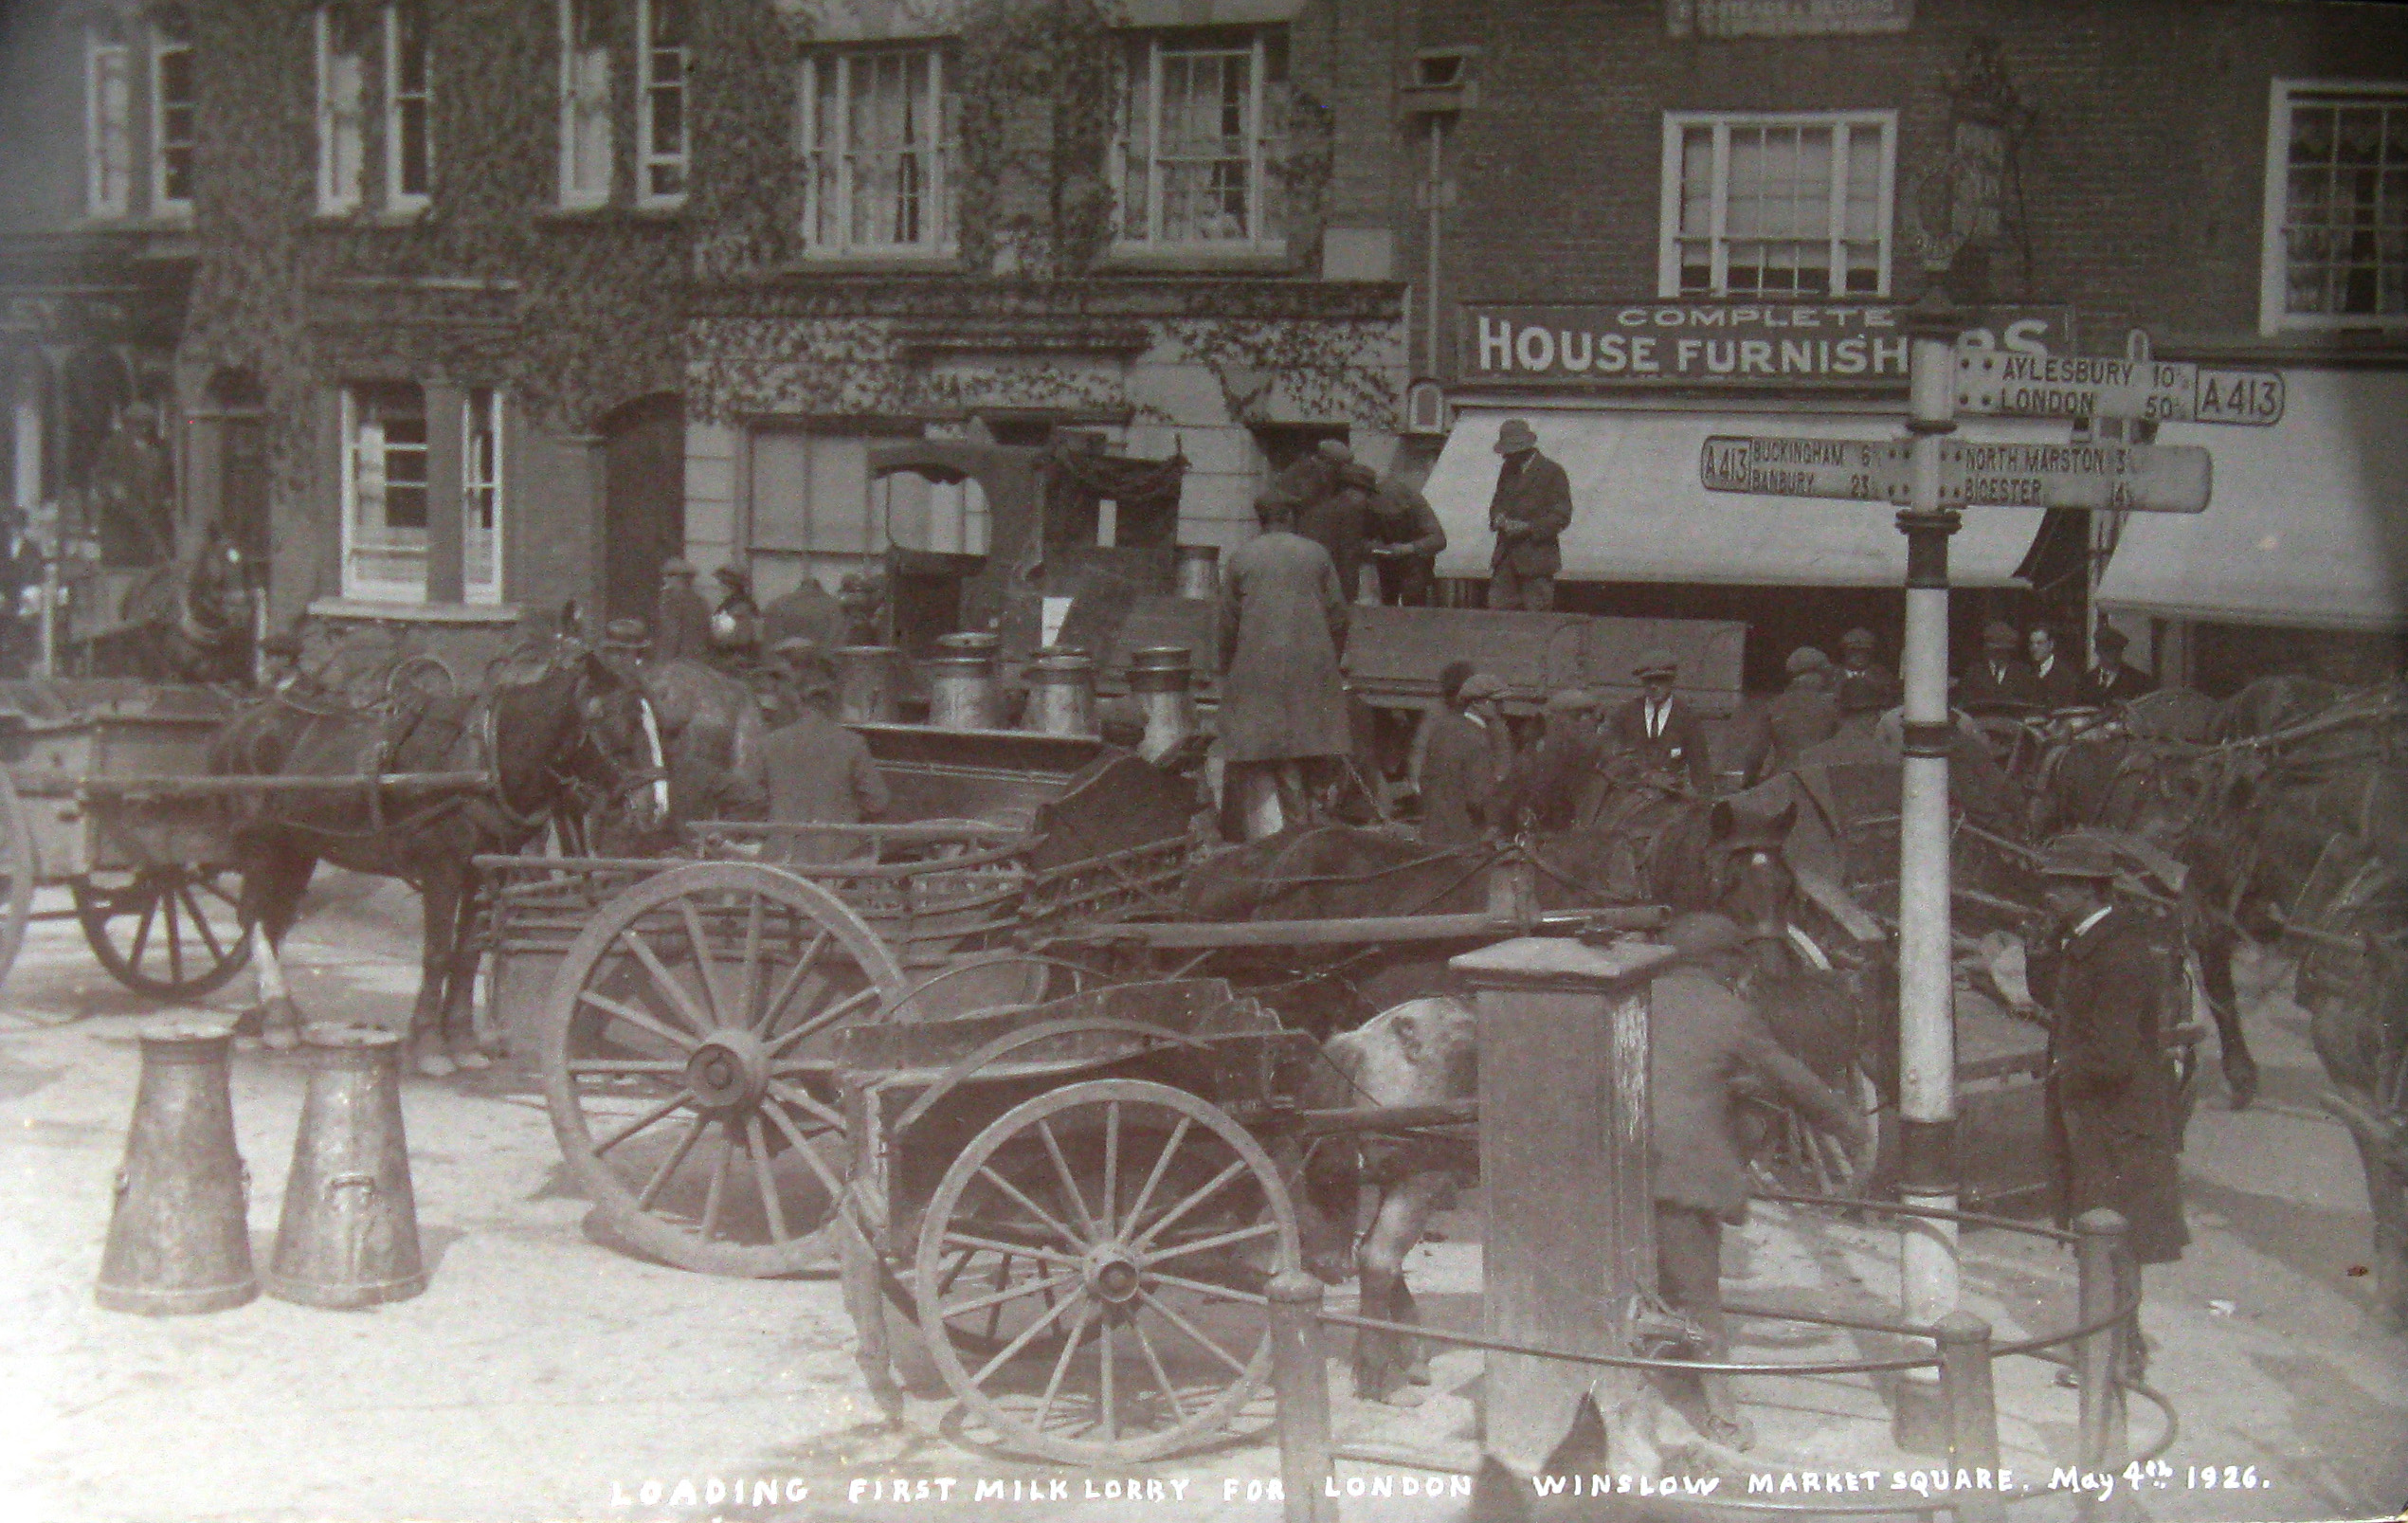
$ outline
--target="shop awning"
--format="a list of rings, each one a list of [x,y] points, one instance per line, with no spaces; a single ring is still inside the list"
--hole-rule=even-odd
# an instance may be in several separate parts
[[[1880,439],[1899,434],[1898,414],[1762,412],[1641,409],[1463,408],[1423,490],[1449,535],[1438,568],[1441,575],[1485,577],[1494,547],[1487,516],[1500,460],[1493,450],[1501,421],[1518,415],[1532,425],[1542,452],[1564,466],[1570,480],[1575,515],[1562,540],[1564,579],[1822,587],[1900,586],[1906,552],[1892,506],[1707,492],[1699,480],[1704,440],[1715,433]],[[1950,547],[1951,581],[1967,586],[2015,586],[2014,572],[2042,521],[2037,510],[1995,508],[1968,511]],[[1965,424],[1965,437],[1988,440],[2064,438],[2064,426],[1980,421]]]
[[[2285,421],[2272,428],[2174,425],[2162,428],[2159,443],[2204,444],[2214,455],[2211,505],[2201,516],[2130,515],[2096,593],[2099,606],[2167,617],[2359,630],[2399,628],[2408,615],[2408,375],[2394,372],[2288,370]]]

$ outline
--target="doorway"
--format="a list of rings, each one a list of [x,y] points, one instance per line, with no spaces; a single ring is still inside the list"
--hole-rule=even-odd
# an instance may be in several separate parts
[[[683,480],[684,426],[681,399],[672,394],[638,399],[604,420],[605,488],[602,571],[605,617],[651,620],[656,610],[661,563],[685,552]]]

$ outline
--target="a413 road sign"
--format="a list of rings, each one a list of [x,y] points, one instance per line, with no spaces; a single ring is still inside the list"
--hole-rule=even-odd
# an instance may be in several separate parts
[[[2200,513],[2208,504],[2212,480],[2210,453],[2203,447],[2040,442],[1985,443],[1943,439],[1941,506],[1999,505],[2129,512]],[[1713,491],[1909,504],[1912,494],[1908,442],[1715,435],[1705,442],[1701,457],[1701,484]]]
[[[1969,348],[1957,354],[1956,406],[1966,414],[2059,419],[2077,418],[2185,422],[2268,426],[2282,421],[2286,401],[2284,378],[2273,370],[2204,368],[2189,362],[2033,354]]]

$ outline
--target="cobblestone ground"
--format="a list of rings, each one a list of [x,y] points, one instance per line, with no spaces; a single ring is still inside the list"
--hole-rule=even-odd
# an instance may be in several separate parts
[[[156,1013],[110,984],[65,924],[38,926],[0,1001],[0,1489],[7,1517],[100,1523],[230,1519],[786,1519],[985,1516],[1268,1519],[1277,1460],[1258,1403],[1236,1440],[1209,1453],[1108,1476],[1018,1462],[985,1446],[947,1403],[913,1401],[899,1427],[879,1423],[849,1358],[850,1329],[832,1278],[722,1281],[644,1262],[596,1242],[564,1182],[547,1117],[530,1075],[404,1087],[420,1225],[434,1277],[424,1296],[363,1313],[318,1312],[267,1299],[215,1315],[153,1320],[100,1312],[91,1297],[137,1069],[136,1030]],[[2153,1380],[2182,1411],[2167,1486],[2139,1496],[2145,1515],[2176,1522],[2382,1516],[2408,1501],[2408,1346],[2367,1314],[2367,1204],[2347,1136],[2322,1116],[2301,1013],[2259,977],[2251,1023],[2267,1079],[2259,1107],[2235,1115],[2212,1091],[2194,1122],[2184,1164],[2195,1246],[2148,1283]],[[1760,1447],[1745,1458],[1700,1447],[1675,1405],[1656,1435],[1673,1457],[1744,1496],[1747,1476],[1875,1474],[1884,1503],[1893,1474],[1933,1468],[1891,1448],[1882,1394],[1861,1378],[1762,1380],[1747,1393]],[[1729,1252],[1730,1296],[1756,1304],[1892,1316],[1896,1240],[1873,1227],[1762,1206]],[[400,1024],[414,983],[408,896],[333,878],[300,936],[296,987],[316,1015]],[[2007,1339],[2072,1321],[2070,1263],[2041,1240],[1982,1232],[1965,1242],[1967,1301]],[[1410,1412],[1351,1402],[1342,1367],[1331,1369],[1339,1438],[1471,1461],[1479,1356],[1453,1351],[1436,1360],[1431,1400]],[[264,1261],[298,1117],[301,1076],[291,1061],[240,1054],[232,1081],[241,1150],[253,1173],[249,1226]],[[1998,1373],[2006,1466],[2038,1482],[2073,1454],[2075,1400],[2036,1361],[2011,1360]],[[1340,1468],[1344,1519],[1455,1519],[1466,1507],[1439,1472],[1349,1461]],[[1428,1318],[1468,1332],[1479,1323],[1476,1215],[1458,1210],[1412,1270]],[[1743,1358],[1874,1358],[1890,1351],[1878,1336],[1762,1321],[1744,1323]],[[2191,1486],[2205,1466],[2259,1483],[2250,1491]],[[2073,1513],[2062,1496],[2015,1512],[2056,1523]],[[2161,1431],[2145,1405],[2133,1417],[2136,1442]]]

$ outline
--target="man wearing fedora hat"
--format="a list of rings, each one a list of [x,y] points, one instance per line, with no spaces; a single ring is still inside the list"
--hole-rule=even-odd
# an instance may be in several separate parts
[[[1955,703],[1969,712],[2038,708],[2044,700],[2028,666],[2019,655],[2019,638],[2012,626],[2001,620],[1991,620],[1983,629],[1983,655],[1968,666],[1957,683]]]
[[[1669,652],[1658,650],[1646,653],[1634,669],[1642,688],[1640,695],[1620,706],[1610,718],[1607,734],[1619,748],[1636,754],[1648,770],[1686,777],[1692,789],[1702,796],[1710,790],[1711,770],[1704,730],[1698,716],[1675,692],[1677,662]]]
[[[2123,630],[2102,621],[2093,638],[2098,659],[2083,676],[2077,689],[2079,702],[2099,707],[2127,701],[2151,692],[2155,684],[2149,675],[2123,660],[2129,642]]]
[[[1560,465],[1538,452],[1536,435],[1526,421],[1516,418],[1503,422],[1494,449],[1504,459],[1490,511],[1490,524],[1495,537],[1487,604],[1491,609],[1546,611],[1553,607],[1554,577],[1561,568],[1560,534],[1567,527],[1573,513],[1567,476]]]

